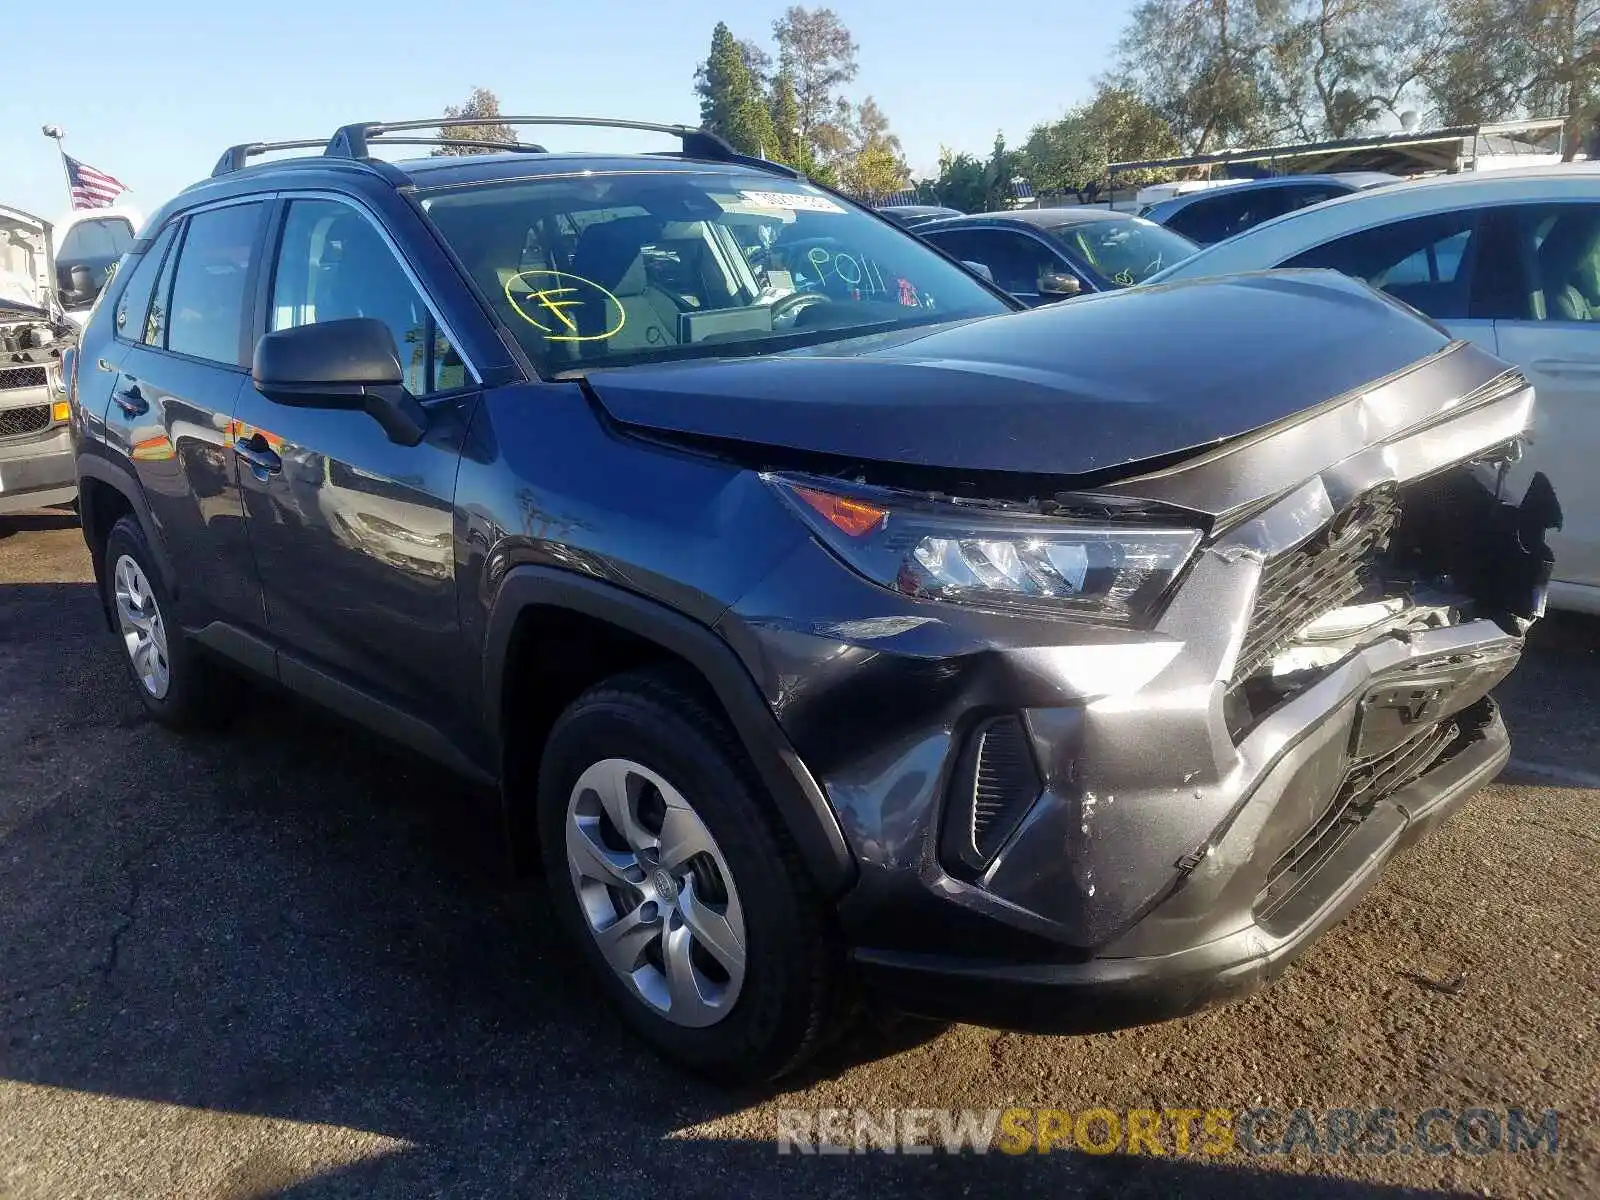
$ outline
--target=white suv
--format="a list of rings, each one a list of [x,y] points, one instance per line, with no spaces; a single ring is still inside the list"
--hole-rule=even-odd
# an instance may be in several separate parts
[[[1557,558],[1549,600],[1553,606],[1600,614],[1600,352],[1600,163],[1580,163],[1441,177],[1354,194],[1285,215],[1219,243],[1151,278],[1149,284],[1281,267],[1332,268],[1357,277],[1434,318],[1457,337],[1471,340],[1520,367],[1537,390],[1533,446],[1510,478],[1519,487],[1538,469],[1549,475],[1564,509],[1565,527],[1548,538]]]

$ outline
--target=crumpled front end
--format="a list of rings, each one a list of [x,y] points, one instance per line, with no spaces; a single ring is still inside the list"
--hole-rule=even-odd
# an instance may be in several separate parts
[[[1098,494],[1163,504],[1209,523],[1206,538],[1149,628],[1133,629],[975,613],[950,604],[874,605],[865,581],[806,582],[821,569],[816,557],[797,562],[735,608],[724,627],[755,667],[795,745],[832,798],[863,874],[840,910],[866,975],[905,1008],[1032,1029],[1102,1028],[1177,1014],[1258,984],[1354,902],[1398,847],[1495,776],[1509,749],[1489,692],[1518,661],[1527,624],[1540,613],[1551,562],[1542,535],[1561,518],[1546,484],[1509,499],[1495,491],[1531,417],[1532,390],[1499,361],[1461,344],[1411,370],[1178,466],[1108,486]],[[770,593],[804,590],[822,611],[856,609],[855,620],[780,622]]]

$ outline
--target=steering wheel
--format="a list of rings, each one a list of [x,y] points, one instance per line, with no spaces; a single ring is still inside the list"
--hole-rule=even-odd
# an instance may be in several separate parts
[[[796,291],[772,303],[771,314],[774,327],[778,327],[780,321],[785,321],[785,327],[793,327],[801,312],[818,304],[833,303],[833,297],[821,292]]]

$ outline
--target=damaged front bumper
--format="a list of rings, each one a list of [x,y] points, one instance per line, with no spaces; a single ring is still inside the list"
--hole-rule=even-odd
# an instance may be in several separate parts
[[[1033,1030],[1091,1031],[1175,1016],[1262,984],[1353,904],[1398,850],[1496,775],[1510,751],[1489,691],[1515,666],[1550,567],[1541,539],[1554,503],[1541,493],[1511,506],[1478,482],[1528,425],[1532,392],[1501,365],[1466,349],[1247,446],[1119,486],[1220,519],[1151,629],[1117,628],[910,600],[869,584],[811,543],[725,614],[721,630],[751,668],[794,746],[829,796],[860,873],[838,911],[864,979],[900,1007],[923,1014]],[[1358,602],[1378,602],[1380,619],[1309,647],[1297,635]],[[1443,387],[1452,388],[1449,420],[1414,418]],[[1379,578],[1378,563],[1407,579]]]

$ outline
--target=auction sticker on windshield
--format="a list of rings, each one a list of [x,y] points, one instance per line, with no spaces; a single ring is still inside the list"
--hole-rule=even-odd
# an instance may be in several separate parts
[[[740,193],[744,200],[759,207],[837,213],[845,213],[845,209],[827,197],[775,191],[756,191],[742,189]]]

